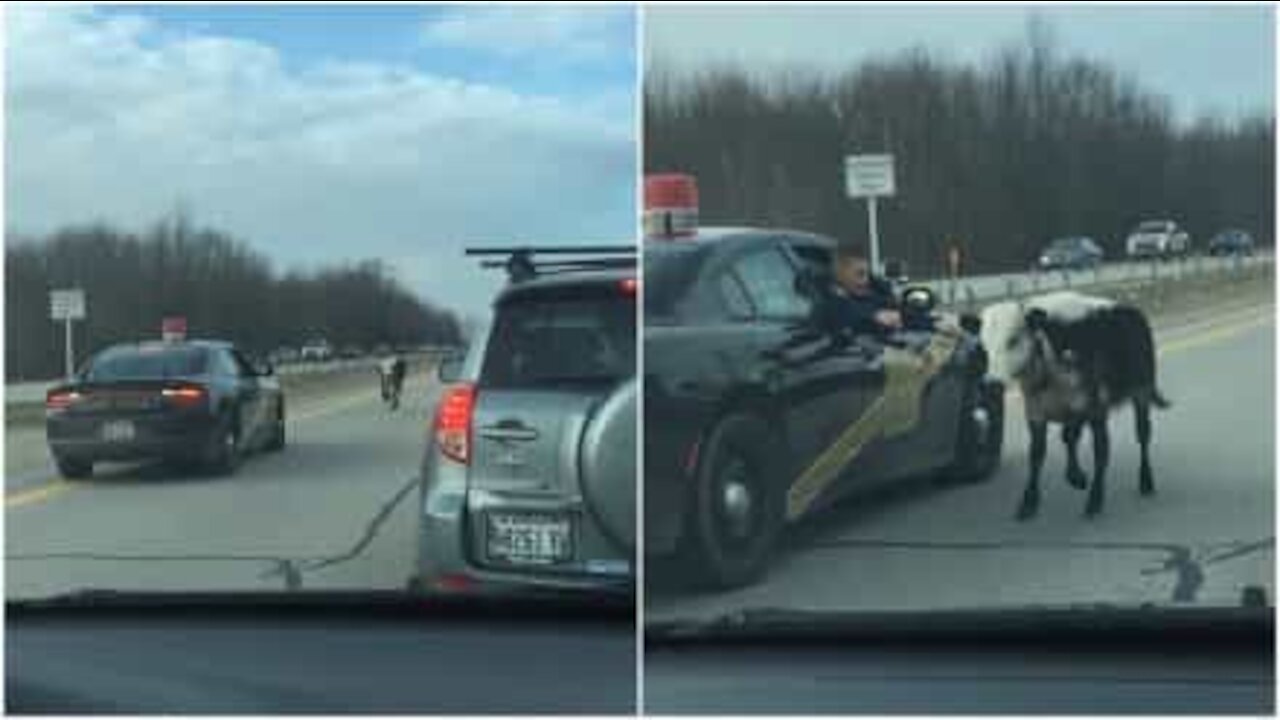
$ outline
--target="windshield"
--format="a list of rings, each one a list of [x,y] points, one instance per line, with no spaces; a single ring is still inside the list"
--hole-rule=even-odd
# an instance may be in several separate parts
[[[245,593],[251,606],[264,590],[325,597],[439,596],[631,601],[634,539],[600,526],[636,494],[627,443],[617,441],[626,407],[602,421],[599,406],[637,373],[635,280],[614,297],[520,302],[493,312],[507,286],[511,246],[537,248],[537,268],[567,282],[585,267],[619,275],[636,241],[636,8],[544,7],[277,5],[189,8],[135,2],[131,5],[25,6],[5,10],[5,392],[6,598],[24,601],[96,589],[141,597],[184,592]],[[466,473],[471,460],[493,462],[502,501],[471,508]],[[473,402],[478,390],[555,387],[543,407]],[[521,31],[550,21],[577,37],[527,43]]]
[[[156,348],[125,348],[105,351],[93,360],[84,374],[86,380],[100,382],[123,380],[168,379],[200,375],[206,372],[209,364],[209,351],[197,348],[161,349]]]
[[[1274,593],[1275,425],[1273,232],[1275,182],[1270,161],[1275,149],[1272,63],[1232,65],[1257,88],[1239,108],[1185,121],[1211,89],[1192,80],[1195,66],[1226,67],[1215,53],[1164,54],[1127,66],[1114,39],[1087,46],[1066,31],[1075,21],[1049,7],[1016,39],[953,37],[951,45],[921,40],[930,23],[983,20],[939,7],[899,26],[868,7],[692,13],[661,5],[646,12],[650,63],[664,70],[644,76],[646,188],[662,200],[683,198],[680,174],[693,179],[702,228],[748,228],[758,244],[796,230],[835,239],[835,285],[813,322],[802,313],[690,317],[645,337],[644,495],[647,623],[666,628],[744,627],[779,611],[820,624],[822,615],[1042,607],[1239,606],[1250,586]],[[670,306],[669,286],[731,304],[755,291],[750,273],[735,273],[734,238],[715,233],[714,273],[693,274],[678,241],[646,245],[646,323]],[[846,281],[900,262],[936,297],[933,316],[915,319],[892,298],[864,298],[841,290]],[[1259,253],[1208,253],[1214,231],[1256,227]],[[876,39],[877,50],[845,51],[819,39],[844,35]],[[769,66],[779,38],[818,38],[790,46],[786,72]],[[1171,13],[1152,8],[1143,27],[1191,28]],[[1124,243],[1132,233],[1179,233],[1166,243]],[[1120,12],[1101,6],[1084,13],[1101,28]],[[700,47],[709,41],[736,49],[731,58]],[[1179,80],[1165,82],[1171,63],[1188,70]],[[1268,38],[1270,18],[1258,14],[1254,28]]]

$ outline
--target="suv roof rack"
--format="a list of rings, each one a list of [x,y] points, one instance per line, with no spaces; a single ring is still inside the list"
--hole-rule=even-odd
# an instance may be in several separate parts
[[[532,246],[477,248],[466,248],[463,253],[467,256],[506,256],[501,260],[482,260],[481,268],[505,268],[510,283],[524,282],[544,275],[593,270],[627,268],[634,268],[636,264],[637,250],[635,246],[618,245],[598,246]],[[545,260],[537,259],[539,255],[563,256],[556,259]]]

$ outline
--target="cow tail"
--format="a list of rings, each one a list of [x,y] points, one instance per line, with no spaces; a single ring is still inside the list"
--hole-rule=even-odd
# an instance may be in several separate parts
[[[1125,311],[1128,316],[1128,331],[1132,332],[1137,339],[1138,344],[1135,350],[1135,376],[1130,379],[1139,388],[1146,387],[1145,394],[1150,404],[1157,409],[1167,409],[1173,405],[1158,388],[1156,380],[1157,368],[1154,335],[1145,314],[1135,307],[1128,307]]]

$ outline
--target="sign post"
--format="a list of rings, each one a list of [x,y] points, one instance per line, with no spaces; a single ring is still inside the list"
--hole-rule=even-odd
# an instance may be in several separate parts
[[[70,381],[74,375],[74,357],[72,322],[86,318],[86,307],[83,289],[61,289],[50,291],[50,318],[56,321],[61,320],[64,324],[64,377]]]
[[[870,244],[870,261],[873,271],[879,274],[882,270],[879,248],[877,201],[879,197],[892,197],[896,191],[894,168],[894,159],[892,154],[846,155],[845,162],[846,195],[851,198],[865,197],[867,201],[868,221],[868,233]]]

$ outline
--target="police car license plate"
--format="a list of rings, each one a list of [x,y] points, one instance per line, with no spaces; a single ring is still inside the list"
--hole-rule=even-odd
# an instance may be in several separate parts
[[[569,561],[573,556],[573,526],[571,518],[565,515],[522,513],[492,513],[487,516],[486,550],[489,559],[516,565],[550,565]]]
[[[100,434],[103,441],[110,442],[127,442],[133,440],[135,436],[135,428],[133,422],[126,420],[105,422],[100,429]]]

